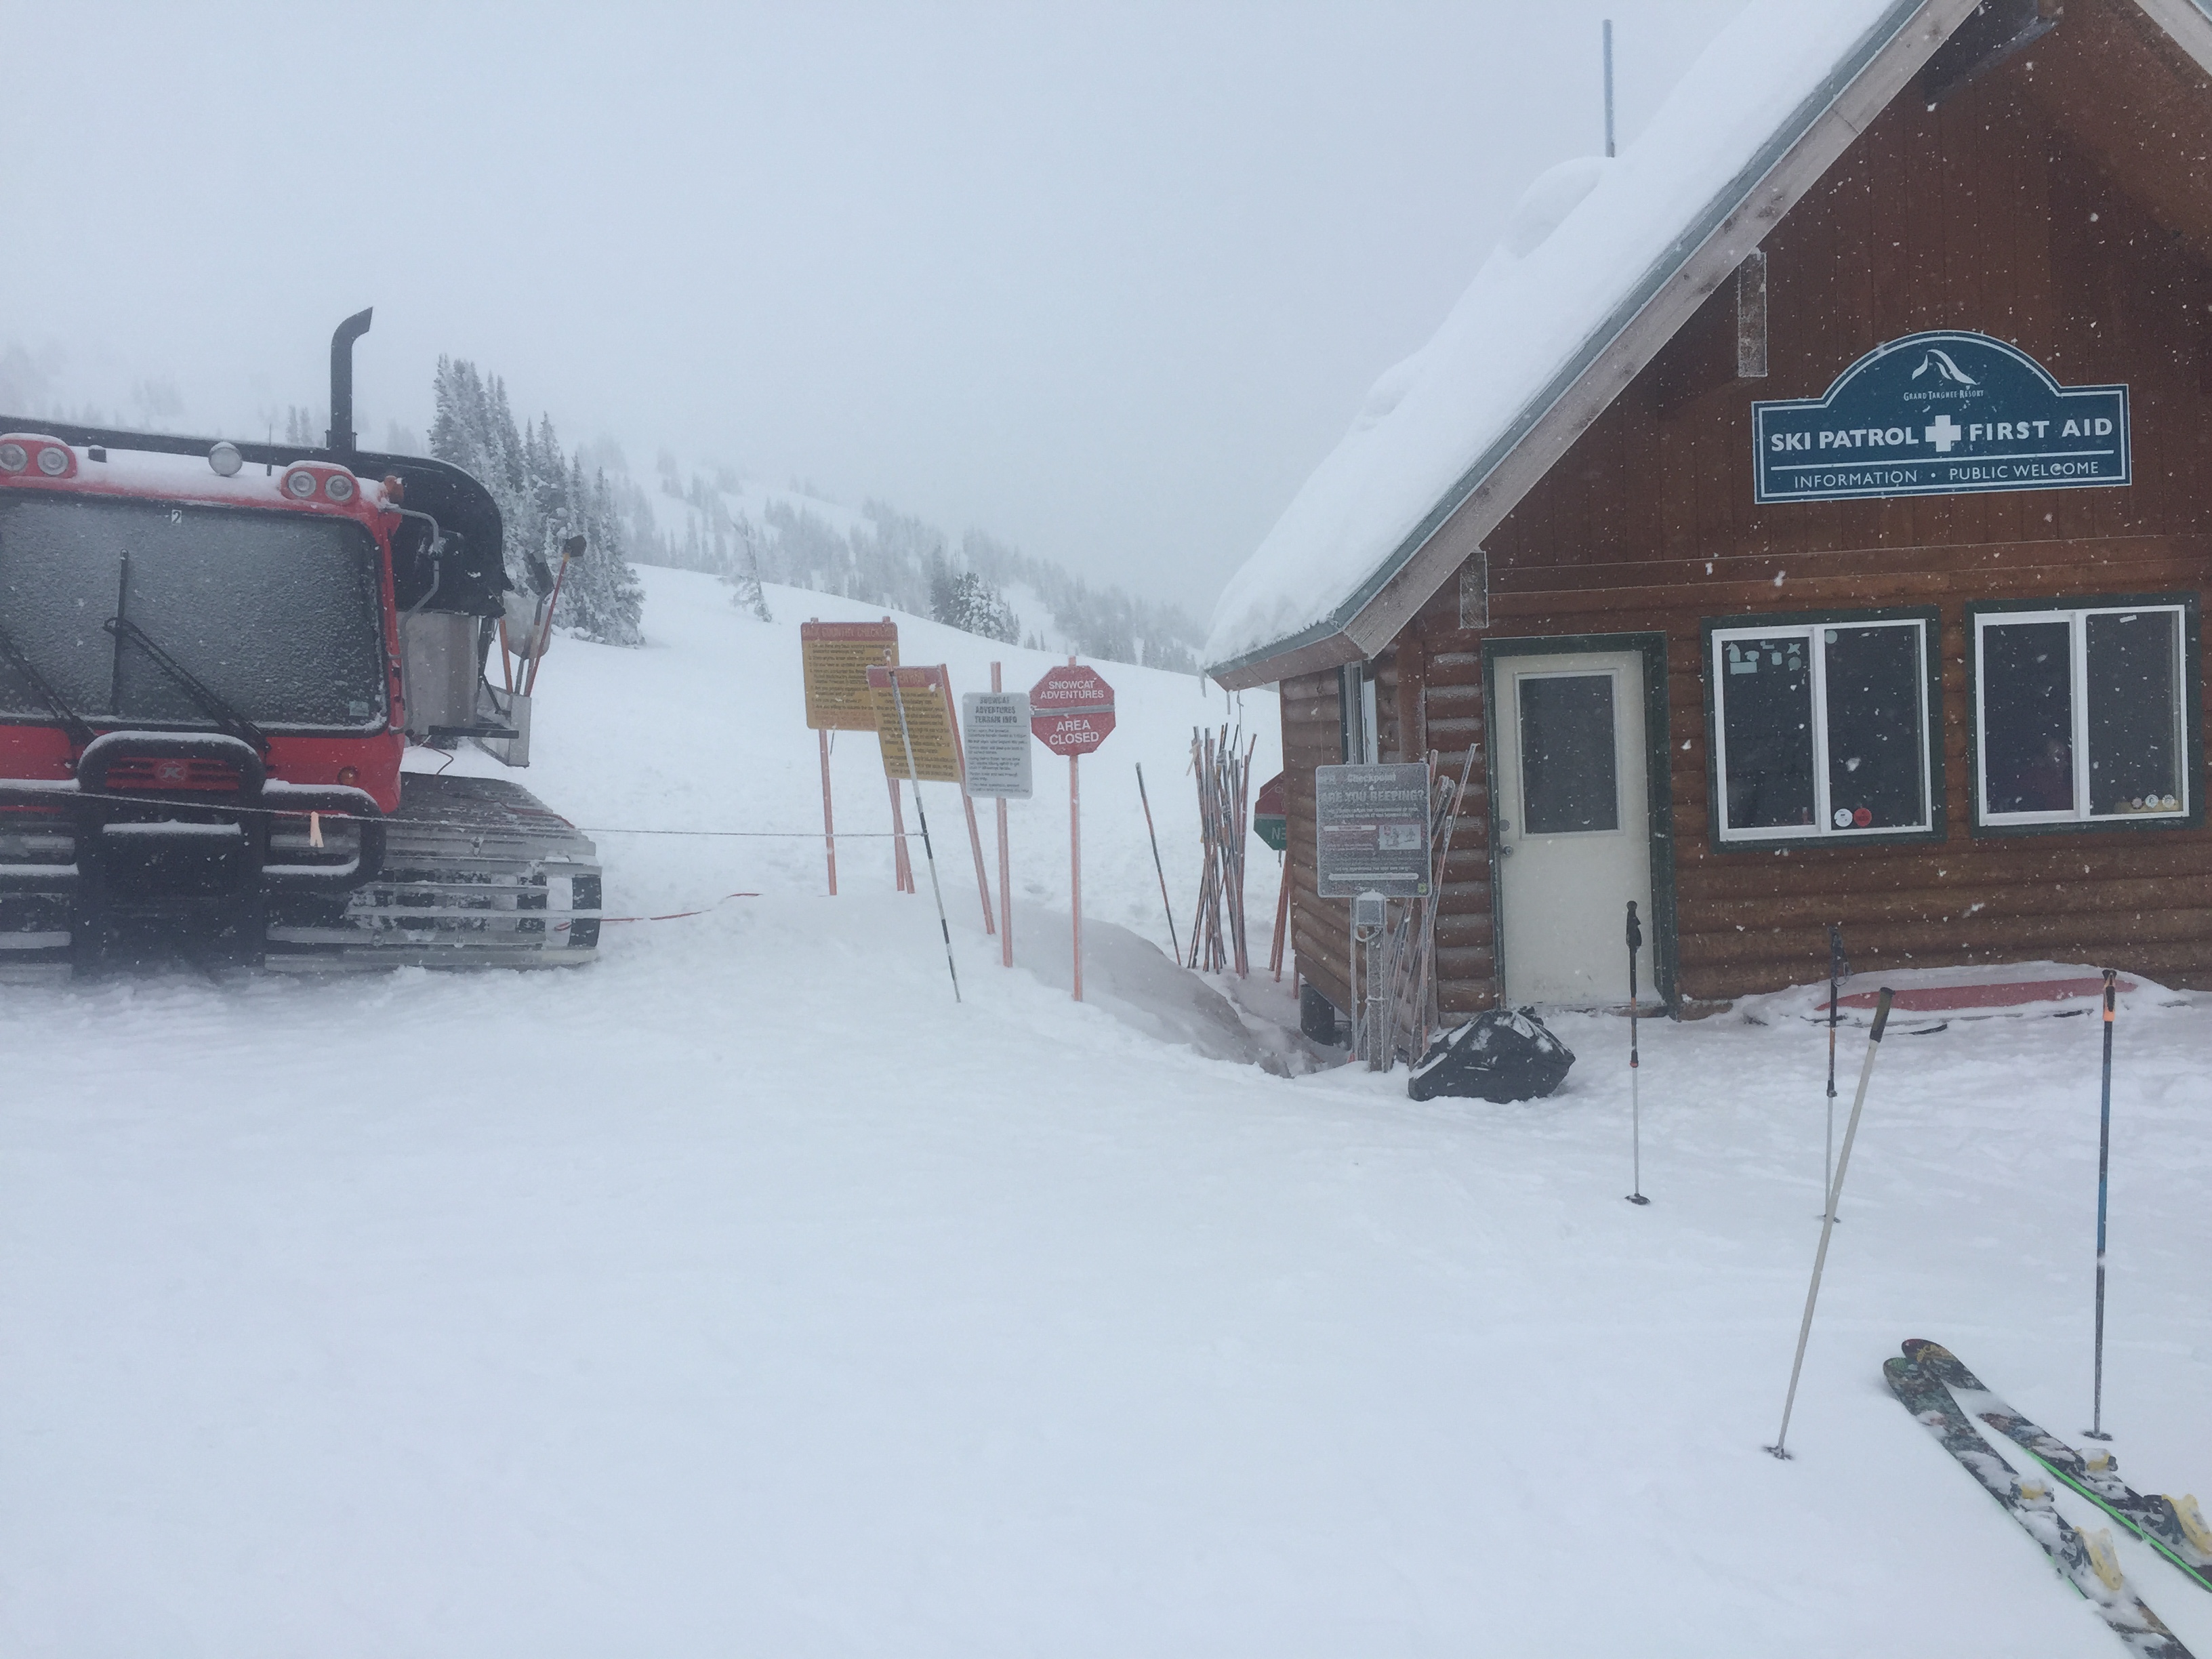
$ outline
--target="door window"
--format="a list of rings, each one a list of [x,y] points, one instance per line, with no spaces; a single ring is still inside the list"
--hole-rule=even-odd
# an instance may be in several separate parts
[[[1523,834],[1547,835],[1618,831],[1620,827],[1614,706],[1615,678],[1611,673],[1526,675],[1517,678]]]

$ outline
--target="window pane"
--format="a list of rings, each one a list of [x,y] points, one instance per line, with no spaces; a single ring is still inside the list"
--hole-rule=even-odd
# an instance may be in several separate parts
[[[2070,679],[2070,624],[2059,621],[1987,625],[1983,630],[1981,686],[1984,787],[1989,811],[1998,813],[2071,811],[2075,805]]]
[[[1812,824],[1814,807],[1814,756],[1810,678],[1803,635],[1725,641],[1722,644],[1720,690],[1727,770],[1725,782],[1728,828],[1741,830]]]
[[[1518,681],[1524,833],[1547,834],[1614,830],[1620,827],[1616,763],[1613,676],[1601,674],[1530,677]]]
[[[2179,810],[2182,730],[2179,674],[2180,617],[2171,611],[2138,613],[2092,614],[2087,617],[2087,701],[2090,770],[2089,811],[2095,814]]]
[[[1921,748],[1923,673],[1920,627],[1892,625],[1884,627],[1840,627],[1824,630],[1831,819],[1833,828],[1920,827],[1924,822],[1925,773]]]
[[[120,585],[121,551],[114,538],[102,532],[107,521],[61,500],[27,498],[0,505],[0,625],[59,698],[79,714],[105,713],[110,708],[114,641],[101,628],[102,620],[114,614]],[[48,719],[46,705],[4,659],[0,659],[0,710]]]
[[[103,631],[101,622],[122,611],[180,663],[250,719],[276,724],[367,726],[384,714],[385,671],[375,545],[358,525],[338,520],[158,504],[44,498],[0,504],[0,621],[62,697],[80,713],[204,726],[209,717],[144,653]],[[0,702],[15,710],[35,706],[11,673],[0,684]]]

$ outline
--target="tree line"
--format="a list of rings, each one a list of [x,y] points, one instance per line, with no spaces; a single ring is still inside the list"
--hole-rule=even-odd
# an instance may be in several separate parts
[[[641,643],[642,585],[629,561],[631,526],[603,466],[586,473],[581,457],[565,454],[548,415],[532,426],[517,426],[501,378],[482,374],[471,362],[441,356],[434,380],[429,454],[463,468],[484,483],[496,501],[506,525],[506,573],[517,589],[536,592],[530,564],[533,555],[557,571],[562,544],[576,533],[586,537],[585,551],[562,578],[554,623],[580,636],[601,643],[635,647]]]
[[[809,505],[802,490],[768,495],[757,507],[742,501],[744,482],[730,469],[684,477],[672,457],[661,457],[659,494],[682,506],[682,529],[665,530],[642,488],[631,484],[632,544],[640,561],[714,574],[732,587],[737,604],[766,617],[762,582],[779,583],[920,614],[979,635],[1042,649],[1058,641],[1088,657],[1196,672],[1199,629],[1179,608],[1109,586],[1095,586],[976,530],[965,532],[955,547],[939,527],[878,501],[869,501],[856,515]],[[1024,622],[1008,590],[1030,594],[1046,614]]]

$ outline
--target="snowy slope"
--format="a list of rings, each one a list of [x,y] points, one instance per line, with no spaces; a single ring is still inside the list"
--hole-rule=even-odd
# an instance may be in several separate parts
[[[1729,1019],[1644,1028],[1644,1211],[1627,1206],[1627,1093],[1619,1021],[1563,1019],[1581,1060],[1559,1097],[1522,1108],[1407,1102],[1401,1075],[1270,1076],[998,968],[955,859],[944,868],[966,1002],[952,1004],[928,897],[893,895],[879,842],[845,853],[845,894],[823,897],[816,845],[602,835],[614,906],[633,915],[757,890],[701,918],[612,928],[603,961],[581,973],[219,985],[186,975],[8,993],[0,1008],[0,1651],[45,1655],[1285,1655],[2011,1653],[2106,1658],[2112,1638],[1881,1386],[1879,1361],[1908,1334],[1944,1339],[2015,1402],[2063,1433],[2087,1421],[2098,1032],[2094,1019],[1987,1020],[1887,1044],[1853,1166],[1786,1465],[1767,1459],[1817,1228],[1824,1034]],[[744,621],[712,583],[652,570],[646,652],[561,644],[545,663],[536,788],[587,825],[811,829],[817,789],[790,625],[832,602],[775,592],[775,627]],[[2106,1419],[2145,1487],[2212,1487],[2212,1319],[2202,1296],[2212,1006],[2135,1006],[2119,1032]],[[1179,896],[1190,893],[1180,746],[1206,702],[1192,682],[1115,670],[1127,713],[1085,784],[1092,913],[1149,932],[1158,896],[1127,771],[1144,758]],[[1057,887],[1065,822],[1048,767],[1015,833],[1036,937]],[[2142,1564],[2148,1597],[2201,1652],[2212,1652],[2212,1598]],[[839,748],[840,807],[854,830],[881,827],[883,787],[857,744]],[[908,625],[908,660],[945,659],[971,684],[983,647]]]
[[[797,832],[792,839],[698,843],[678,836],[599,835],[611,908],[662,912],[744,887],[795,896],[825,891],[817,742],[805,725],[798,626],[808,619],[878,621],[884,608],[771,584],[764,587],[775,623],[764,624],[732,605],[730,589],[704,574],[645,567],[647,647],[637,653],[560,641],[541,669],[533,764],[523,780],[547,802],[586,829],[737,829]],[[1116,690],[1118,729],[1082,769],[1086,915],[1138,930],[1166,947],[1167,933],[1134,772],[1142,762],[1181,936],[1186,937],[1201,860],[1194,788],[1186,776],[1193,727],[1228,722],[1257,741],[1254,787],[1281,769],[1274,697],[1226,696],[1193,676],[1106,663],[1097,667]],[[879,750],[872,733],[835,733],[832,761],[842,893],[875,896],[891,887],[890,843],[890,818]],[[1067,767],[1038,745],[1034,752],[1036,797],[1009,805],[1020,940],[1025,907],[1066,911],[1068,884]],[[902,662],[947,665],[955,694],[989,689],[989,664],[1000,661],[1006,688],[1025,690],[1062,657],[1006,645],[899,613]],[[980,927],[981,914],[958,793],[947,784],[923,787],[949,911]],[[1247,875],[1255,927],[1272,927],[1280,864],[1255,842]],[[994,883],[995,842],[988,804],[977,814]],[[459,761],[469,770],[504,775],[487,757]],[[922,850],[909,812],[917,872]]]

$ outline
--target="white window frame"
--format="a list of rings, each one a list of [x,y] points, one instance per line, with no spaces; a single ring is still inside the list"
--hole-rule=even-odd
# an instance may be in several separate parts
[[[1931,779],[1936,711],[1929,707],[1930,624],[1924,616],[1838,616],[1712,629],[1708,666],[1712,685],[1712,738],[1715,759],[1713,799],[1709,805],[1717,842],[1736,845],[1817,839],[1844,841],[1925,836],[1934,833],[1935,790]],[[1917,823],[1838,828],[1832,822],[1824,629],[1891,628],[1917,629],[1919,644],[1919,671],[1915,685],[1920,709],[1918,757],[1923,811]],[[1814,744],[1814,823],[1807,824],[1735,829],[1728,823],[1728,775],[1726,700],[1729,688],[1724,646],[1730,641],[1794,637],[1807,640]]]
[[[2137,604],[2100,604],[2036,610],[1987,610],[1972,611],[1974,666],[1972,685],[1975,756],[1972,785],[1977,825],[1996,828],[2085,824],[2100,825],[2187,822],[2193,811],[2187,653],[2189,635],[2187,605],[2177,601],[2156,600]],[[2172,715],[2180,787],[2176,808],[2123,812],[2097,812],[2091,806],[2087,652],[2087,620],[2094,616],[2135,617],[2148,614],[2171,615],[2176,632]],[[1994,812],[1989,805],[1985,783],[1989,754],[1984,712],[1987,678],[1984,637],[1989,628],[2056,623],[2069,624],[2069,708],[2075,807],[2056,811]]]

